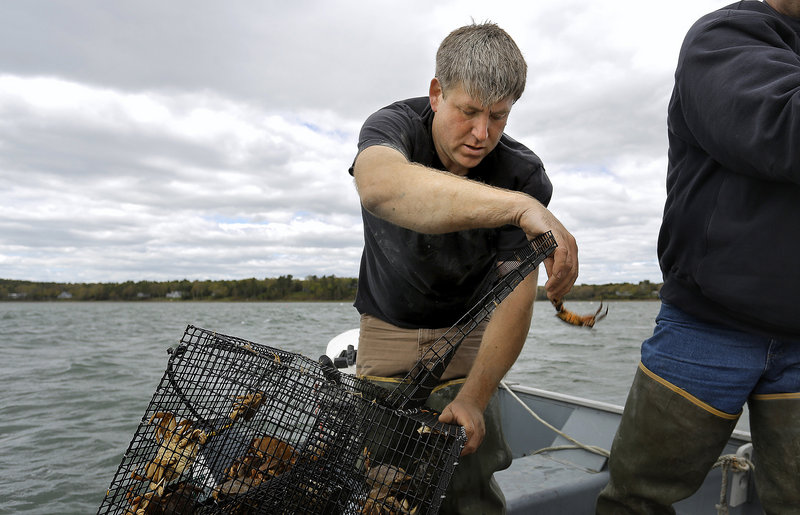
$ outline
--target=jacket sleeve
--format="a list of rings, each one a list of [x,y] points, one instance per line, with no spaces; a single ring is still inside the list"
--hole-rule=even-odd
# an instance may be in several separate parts
[[[676,74],[676,94],[680,96],[686,130],[702,149],[726,168],[735,172],[768,180],[800,184],[800,37],[790,26],[776,17],[761,13],[724,10],[723,14],[702,18],[689,32],[682,49]]]

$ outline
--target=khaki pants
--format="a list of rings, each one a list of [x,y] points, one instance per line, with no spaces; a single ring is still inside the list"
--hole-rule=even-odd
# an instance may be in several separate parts
[[[432,329],[410,329],[400,328],[370,315],[362,314],[360,322],[359,344],[357,355],[357,376],[403,377],[410,371],[431,345],[447,332],[450,328]],[[440,380],[445,381],[458,378],[466,377],[475,359],[488,321],[484,321],[464,339]]]

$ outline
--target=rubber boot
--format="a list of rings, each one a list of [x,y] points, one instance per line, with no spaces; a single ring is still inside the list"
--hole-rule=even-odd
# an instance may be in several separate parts
[[[748,401],[750,416],[750,427],[754,453],[754,474],[757,492],[765,513],[771,515],[800,514],[800,394],[769,396],[755,396]]]
[[[693,494],[702,484],[707,474],[723,450],[736,424],[739,415],[729,415],[714,409],[652,373],[640,364],[631,387],[621,421],[613,442],[609,460],[610,482],[599,494],[596,514],[674,514],[673,504]]]

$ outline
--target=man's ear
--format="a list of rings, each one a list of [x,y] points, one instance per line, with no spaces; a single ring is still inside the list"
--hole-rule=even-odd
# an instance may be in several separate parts
[[[438,109],[439,103],[441,102],[443,97],[443,93],[440,82],[434,77],[431,81],[429,89],[429,96],[431,108],[435,113]]]

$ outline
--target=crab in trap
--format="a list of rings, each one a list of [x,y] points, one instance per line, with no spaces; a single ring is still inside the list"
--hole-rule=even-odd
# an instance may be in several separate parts
[[[420,511],[419,506],[411,505],[415,500],[413,493],[415,489],[414,482],[415,476],[405,471],[402,467],[385,463],[377,463],[372,461],[367,448],[363,450],[364,462],[364,479],[369,491],[359,511],[360,515],[417,515]]]
[[[290,469],[298,459],[298,454],[291,445],[275,437],[269,436],[253,438],[245,455],[233,462],[225,471],[226,481],[216,485],[212,494],[213,499],[221,499],[226,496],[242,494],[268,480],[282,474]]]
[[[155,412],[149,420],[149,424],[157,423],[154,433],[154,438],[160,445],[155,456],[145,468],[144,474],[140,474],[134,471],[131,475],[132,479],[144,482],[149,482],[148,492],[143,495],[136,496],[129,490],[129,497],[131,508],[128,513],[138,515],[142,513],[148,513],[147,508],[152,503],[161,502],[165,497],[165,487],[172,481],[180,477],[184,471],[190,468],[198,454],[199,448],[208,440],[208,434],[200,429],[192,429],[193,422],[187,419],[177,422],[174,414],[170,412]]]
[[[251,420],[261,406],[265,398],[264,394],[261,392],[255,392],[244,395],[239,395],[235,397],[233,408],[229,416],[232,421],[235,421],[239,419],[246,421]]]

